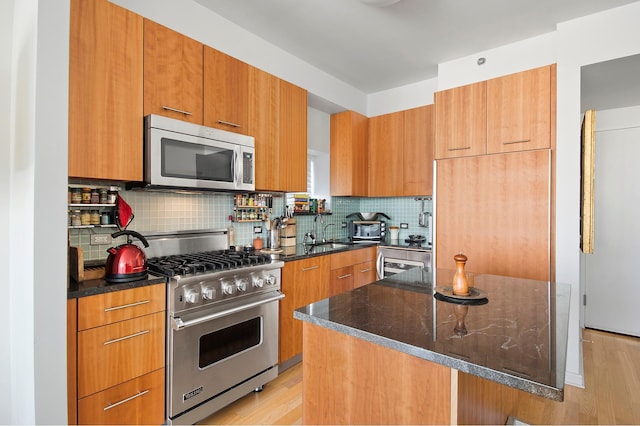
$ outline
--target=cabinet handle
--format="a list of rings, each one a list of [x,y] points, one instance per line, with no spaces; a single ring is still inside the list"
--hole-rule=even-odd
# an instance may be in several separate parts
[[[320,267],[318,265],[314,265],[314,266],[303,268],[302,267],[302,271],[307,271],[317,269]]]
[[[186,115],[192,115],[192,113],[190,112],[174,108],[163,105],[162,106],[162,107],[164,110],[176,112]]]
[[[102,345],[107,345],[125,340],[139,336],[150,333],[150,330],[145,330],[133,334],[114,339],[104,342],[105,343]]]
[[[527,143],[531,141],[530,139],[522,139],[524,140],[520,140],[512,141],[502,142],[504,146],[505,145],[514,144],[523,143]]]
[[[360,273],[365,273],[370,271],[372,269],[368,268],[366,269],[364,269],[360,270]]]
[[[151,390],[146,390],[142,391],[134,395],[117,402],[104,407],[103,411],[106,411],[122,404],[127,402],[144,395],[148,393]]]
[[[342,279],[347,278],[352,276],[352,274],[344,274],[346,275],[342,275],[337,277],[338,279]]]
[[[241,126],[242,125],[238,124],[222,120],[218,120],[216,121],[220,124],[227,125],[233,127],[240,128]]]
[[[448,151],[455,151],[471,149],[471,147],[469,146],[466,147],[449,148],[448,147]]]
[[[150,302],[150,300],[143,300],[145,301],[141,301],[129,304],[116,306],[107,308],[104,309],[104,312],[108,312],[116,310],[123,309],[136,306],[145,304]]]

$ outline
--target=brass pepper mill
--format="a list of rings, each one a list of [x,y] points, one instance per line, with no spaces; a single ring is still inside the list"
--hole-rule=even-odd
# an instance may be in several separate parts
[[[460,296],[468,296],[470,293],[466,275],[464,269],[467,258],[464,254],[460,253],[454,256],[454,260],[456,264],[456,271],[453,278],[453,294]]]

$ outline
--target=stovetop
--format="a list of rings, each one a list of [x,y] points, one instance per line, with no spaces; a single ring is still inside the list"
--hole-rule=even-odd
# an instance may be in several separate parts
[[[269,264],[272,262],[271,256],[257,252],[239,252],[226,249],[186,254],[181,254],[166,256],[155,257],[147,260],[147,264],[149,271],[166,276],[171,277],[178,275],[182,276],[229,270],[249,266]]]

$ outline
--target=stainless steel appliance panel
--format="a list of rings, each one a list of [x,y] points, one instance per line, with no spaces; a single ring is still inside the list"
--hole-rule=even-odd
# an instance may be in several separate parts
[[[415,248],[401,248],[395,247],[379,246],[377,250],[377,258],[376,262],[377,278],[382,279],[415,267],[419,267],[427,271],[432,271],[432,254],[431,250]]]

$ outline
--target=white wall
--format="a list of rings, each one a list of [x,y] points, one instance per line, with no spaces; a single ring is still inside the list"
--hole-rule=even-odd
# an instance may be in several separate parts
[[[8,271],[2,284],[3,294],[9,297],[8,321],[2,325],[4,341],[9,347],[9,364],[0,364],[4,409],[0,413],[0,422],[12,424],[62,424],[67,422],[66,391],[66,298],[67,265],[66,246],[67,124],[69,0],[15,0],[2,3],[2,11],[8,13],[13,23],[4,35],[11,45],[3,61],[3,107],[11,111],[4,117],[8,143],[2,146],[3,157],[8,162],[2,186],[3,217],[8,217],[7,226],[2,228],[2,257],[8,259]]]
[[[371,117],[393,112],[400,111],[426,105],[434,104],[434,94],[437,88],[438,79],[433,78],[426,80],[392,89],[370,94],[367,97],[367,116]]]

